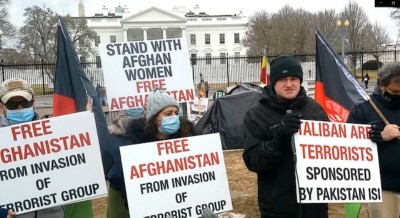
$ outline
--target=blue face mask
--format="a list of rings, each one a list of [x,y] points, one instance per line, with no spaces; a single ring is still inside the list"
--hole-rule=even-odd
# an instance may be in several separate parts
[[[12,110],[6,110],[6,117],[8,121],[12,124],[17,124],[32,121],[32,120],[34,116],[34,112],[33,107],[29,107],[29,108],[20,109]]]
[[[163,134],[166,135],[170,135],[174,134],[178,131],[180,127],[180,123],[179,118],[178,116],[169,116],[171,117],[166,117],[162,118],[161,123],[161,127],[159,127],[159,131]]]
[[[126,110],[128,116],[133,117],[139,117],[143,115],[144,111],[145,110],[141,107],[137,108],[135,108]]]

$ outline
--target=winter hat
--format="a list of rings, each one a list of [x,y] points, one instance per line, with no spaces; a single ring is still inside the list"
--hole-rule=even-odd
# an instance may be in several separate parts
[[[34,93],[34,92],[30,84],[26,81],[21,79],[15,78],[4,81],[0,86],[0,98],[1,102],[6,103],[11,98],[16,96],[20,96],[25,98],[26,100],[31,101],[33,97]]]
[[[174,106],[178,108],[179,108],[179,105],[177,101],[171,96],[161,90],[157,89],[156,90],[148,95],[147,102],[147,112],[146,117],[147,115],[147,121],[151,120],[151,118],[158,114],[161,111],[165,108],[169,106]]]
[[[270,77],[272,87],[279,79],[289,76],[294,76],[300,78],[301,83],[303,80],[303,73],[301,65],[299,61],[296,57],[292,56],[279,56],[270,62]]]

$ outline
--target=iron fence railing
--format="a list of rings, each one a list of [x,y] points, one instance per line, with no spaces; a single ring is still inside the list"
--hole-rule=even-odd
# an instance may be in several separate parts
[[[237,84],[246,82],[255,83],[259,83],[261,62],[261,56],[248,57],[248,56],[223,56],[219,57],[199,57],[190,59],[193,80],[194,84],[198,84],[202,80],[207,81],[211,89],[216,89],[225,88]],[[36,95],[52,95],[54,88],[53,77],[55,70],[55,63],[9,63],[2,59],[0,63],[2,81],[12,78],[21,78],[27,80],[34,87]],[[371,63],[376,65],[380,62],[384,64],[400,60],[399,54],[395,49],[390,51],[385,51],[369,52],[365,51],[349,52],[345,54],[345,63],[360,82],[363,76],[368,73],[371,82],[375,82],[377,78],[376,70],[366,70],[367,62],[371,68]],[[82,66],[88,77],[92,81],[94,86],[99,85],[104,88],[104,80],[101,62],[94,62],[82,62]],[[304,80],[314,80],[316,68],[315,61],[315,54],[293,54],[300,59],[303,68],[304,76]],[[267,57],[270,62],[275,56],[271,55]]]

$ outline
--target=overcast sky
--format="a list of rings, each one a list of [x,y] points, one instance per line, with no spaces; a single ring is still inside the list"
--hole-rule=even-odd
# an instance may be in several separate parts
[[[186,6],[188,10],[193,8],[197,3],[200,7],[200,11],[210,14],[231,14],[238,13],[242,10],[245,14],[251,16],[256,10],[265,10],[269,12],[277,12],[283,5],[288,4],[296,9],[301,7],[307,11],[314,12],[332,8],[339,12],[350,0],[242,0],[238,1],[232,0],[82,0],[85,6],[86,16],[92,16],[95,12],[100,11],[103,5],[112,8],[119,5],[123,6],[127,5],[131,12],[137,12],[151,6],[155,6],[170,11],[172,10],[173,6]],[[22,26],[24,18],[23,15],[25,8],[35,5],[42,7],[45,6],[55,11],[60,14],[64,15],[69,13],[73,16],[78,16],[78,6],[79,0],[9,0],[12,2],[10,7],[11,21],[18,27]],[[378,21],[385,27],[392,40],[397,40],[398,28],[395,22],[389,16],[390,12],[390,8],[375,8],[374,0],[352,0],[358,3],[365,11],[372,22]]]

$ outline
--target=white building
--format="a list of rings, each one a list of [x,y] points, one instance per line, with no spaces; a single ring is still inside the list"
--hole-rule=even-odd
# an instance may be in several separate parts
[[[151,7],[135,13],[131,13],[128,8],[119,6],[111,10],[104,6],[101,11],[92,16],[85,16],[85,10],[82,0],[80,0],[78,8],[79,16],[86,18],[88,26],[95,31],[98,35],[94,45],[97,47],[99,43],[110,43],[126,41],[135,41],[159,39],[176,38],[184,36],[187,40],[189,52],[192,57],[202,56],[203,57],[213,57],[237,56],[246,54],[246,48],[241,45],[241,41],[247,30],[248,18],[242,14],[226,15],[209,15],[200,11],[197,5],[193,11],[186,11],[186,7],[175,7],[171,12],[155,7]]]

